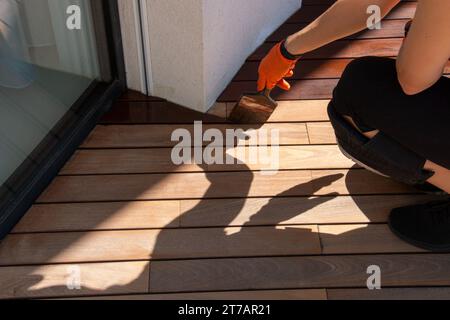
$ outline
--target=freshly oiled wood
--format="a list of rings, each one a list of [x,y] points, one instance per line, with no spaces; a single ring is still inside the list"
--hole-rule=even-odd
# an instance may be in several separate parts
[[[149,262],[119,262],[117,263],[81,264],[73,265],[51,265],[12,267],[0,267],[0,299],[27,298],[60,297],[77,295],[78,296],[86,296],[112,294],[135,294],[148,292],[148,284]],[[81,290],[71,290],[67,287],[69,276],[79,271],[80,272]]]
[[[286,91],[276,88],[272,93],[272,97],[277,100],[305,100],[328,99],[332,98],[332,92],[338,83],[338,79],[308,79],[304,80],[295,80],[291,81],[291,87],[290,91]],[[221,102],[231,102],[239,100],[243,92],[248,92],[255,91],[255,81],[241,81],[239,82],[232,82],[225,90],[217,100]]]
[[[383,272],[382,279],[383,287],[396,286],[450,286],[450,256],[446,254],[400,254],[398,255],[362,255],[340,256],[297,257],[267,258],[186,260],[174,261],[156,261],[152,263],[150,274],[150,292],[178,292],[232,290],[288,288],[322,288],[365,287],[367,280],[367,267],[373,265],[379,266]],[[226,277],[217,275],[231,275]]]
[[[205,113],[196,111],[165,101],[154,101],[134,102],[119,100],[114,104],[112,108],[100,121],[101,124],[159,124],[170,123],[174,124],[179,123],[192,123],[195,121],[202,121],[205,123],[222,123],[226,122],[226,111],[223,105],[221,109],[219,105],[215,106],[211,112]]]
[[[423,252],[423,250],[408,244],[394,235],[386,224],[378,225],[356,225],[321,225],[319,228],[320,236],[324,254],[328,254],[383,253],[396,253]]]
[[[290,79],[294,80],[309,79],[316,79],[339,78],[346,67],[353,59],[344,58],[342,59],[333,59],[301,60],[296,66],[294,76]],[[242,67],[235,77],[233,81],[256,81],[258,77],[258,73],[259,61],[247,61]],[[450,62],[447,63],[444,69],[444,74],[450,74]]]
[[[403,19],[399,20],[381,20],[381,29],[375,29],[371,30],[367,29],[347,37],[344,39],[370,39],[393,38],[403,38],[405,35],[405,27],[409,19]],[[301,23],[289,24],[285,24],[282,26],[269,37],[267,42],[275,43],[283,40],[290,35],[295,33],[303,29],[307,24],[299,22]]]
[[[244,200],[240,199],[225,199],[165,201],[151,201],[99,203],[42,204],[33,206],[15,228],[12,233],[107,230],[142,229],[187,227],[212,227],[272,225],[317,224],[385,223],[390,212],[393,208],[422,203],[437,199],[433,196],[421,195],[395,195],[376,196],[302,197],[254,198]]]
[[[179,140],[175,141],[171,141],[172,134],[175,130],[182,129],[186,129],[191,134],[191,141],[186,142],[182,145],[189,146],[194,144],[194,125],[112,125],[110,126],[97,126],[82,145],[81,148],[112,148],[155,147],[171,147],[179,144]],[[268,123],[255,130],[258,132],[269,132],[273,129],[278,129],[280,133],[280,144],[308,144],[308,139],[306,131],[306,125],[302,123],[294,123],[279,125]],[[225,135],[226,129],[239,129],[248,130],[257,128],[257,126],[251,125],[228,125],[218,124],[216,125],[202,125],[203,132],[209,129],[218,129]],[[248,140],[242,139],[240,141],[247,141],[247,145],[257,144],[257,139]],[[203,145],[208,145],[212,142],[203,142]]]
[[[450,300],[450,287],[445,287],[440,288],[436,287],[426,287],[404,288],[387,288],[383,287],[382,290],[354,289],[328,289],[327,292],[329,300]]]
[[[151,96],[147,96],[139,92],[132,90],[128,90],[118,98],[121,101],[136,102],[140,102],[145,101],[143,102],[152,101],[165,101],[164,99],[156,97]]]
[[[318,122],[316,123],[308,123],[307,126],[309,138],[311,144],[336,144],[336,137],[331,122]]]
[[[426,195],[393,195],[381,196],[376,195],[372,196],[306,197],[290,197],[246,199],[245,203],[240,199],[194,200],[180,201],[182,215],[180,221],[181,227],[231,226],[250,225],[325,224],[376,223],[385,223],[390,212],[394,208],[427,202],[437,198]]]
[[[322,0],[317,1],[311,1],[315,6],[309,6],[307,5],[303,7],[287,21],[289,23],[310,22],[319,16],[328,9],[330,5],[330,1]],[[413,2],[405,2],[400,4],[391,11],[383,20],[398,19],[410,19],[414,17],[417,4]],[[326,4],[319,5],[324,2]]]
[[[193,164],[179,165],[174,165],[171,159],[172,149],[114,149],[92,150],[78,150],[62,170],[59,175],[102,174],[151,173],[182,172],[221,171],[252,170],[319,169],[325,168],[338,169],[350,169],[355,163],[344,156],[336,145],[325,145],[323,146],[291,146],[269,147],[237,147],[228,149],[220,148],[222,155],[220,159],[224,162],[226,151],[244,164],[216,164],[205,166],[201,166]],[[256,156],[256,161],[250,159],[251,154]],[[191,149],[191,154],[195,153],[199,148]],[[200,152],[204,152],[203,148]]]
[[[179,227],[180,206],[179,201],[148,201],[144,202],[129,202],[89,203],[83,204],[79,203],[59,204],[33,205],[11,233],[42,232],[69,231],[104,230],[122,229],[169,228],[174,228]]]
[[[403,38],[392,38],[390,39],[374,39],[352,40],[339,40],[306,54],[302,58],[303,60],[310,59],[320,59],[343,58],[355,58],[370,55],[388,57],[396,57],[403,42]],[[265,43],[259,48],[249,57],[248,61],[260,61],[268,52],[273,47],[273,43]]]
[[[353,60],[351,59],[321,59],[319,60],[308,60],[300,61],[296,66],[294,76],[290,79],[295,80],[306,79],[335,78],[339,78],[347,65]],[[258,72],[259,62],[255,61],[247,61],[243,66],[234,79],[234,81],[256,81],[258,77]]]
[[[20,265],[54,263],[94,262],[105,261],[124,261],[154,259],[175,259],[227,257],[274,256],[320,254],[321,250],[317,227],[312,225],[277,228],[275,226],[265,227],[181,229],[120,231],[101,231],[62,233],[49,233],[21,234],[9,235],[0,245],[0,265]]]
[[[345,195],[352,194],[366,194],[415,193],[415,190],[364,170],[353,169],[351,170],[303,170],[279,171],[271,175],[249,172],[232,172],[192,173],[158,174],[120,175],[78,176],[64,176],[56,177],[51,184],[38,199],[37,203],[83,202],[102,201],[162,200],[167,199],[232,198],[255,197],[322,195],[335,192]]]
[[[244,291],[207,292],[182,293],[178,294],[153,294],[137,295],[115,296],[104,296],[74,299],[75,300],[326,300],[327,298],[325,289],[311,289],[297,290],[293,289],[291,290],[266,290]]]

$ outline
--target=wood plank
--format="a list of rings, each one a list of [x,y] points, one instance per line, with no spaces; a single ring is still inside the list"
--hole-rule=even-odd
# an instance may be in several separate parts
[[[308,133],[311,144],[333,144],[337,143],[335,133],[331,123],[329,122],[319,122],[315,123],[308,123],[307,126]]]
[[[357,225],[323,225],[319,227],[320,236],[324,254],[345,254],[368,253],[397,253],[422,252],[424,251],[401,240],[392,233],[386,224],[378,225],[366,225],[359,224]]]
[[[306,170],[280,171],[273,175],[255,174],[251,172],[234,172],[159,174],[120,175],[78,176],[64,176],[56,177],[51,184],[38,199],[37,203],[86,202],[147,200],[217,198],[292,196],[315,195],[323,195],[336,192],[344,195],[353,194],[364,194],[417,193],[413,189],[364,170],[355,170],[319,170],[310,172]],[[189,180],[189,188],[185,187]]]
[[[330,100],[288,100],[286,101],[278,101],[278,106],[267,121],[267,123],[276,123],[281,122],[285,123],[298,122],[318,122],[329,121],[327,109]],[[227,114],[229,115],[235,106],[235,103],[226,103],[227,107]]]
[[[285,91],[278,88],[275,88],[272,93],[272,97],[276,100],[306,100],[329,99],[332,97],[332,93],[338,82],[338,79],[307,79],[303,80],[294,80],[290,82],[291,86],[291,91]],[[243,92],[250,92],[255,91],[256,82],[252,81],[241,81],[237,82],[232,82],[224,91],[218,99],[219,102],[233,102],[239,100]]]
[[[317,18],[329,8],[331,3],[326,3],[322,5],[319,4],[324,1],[324,0],[314,1],[313,6],[304,6],[288,20],[288,23],[311,22]],[[406,3],[401,3],[397,6],[384,18],[385,20],[396,19],[410,19],[414,17],[416,9],[417,4],[413,2],[404,2]]]
[[[382,290],[354,289],[331,289],[327,290],[329,300],[450,300],[450,287],[416,287],[414,288],[382,288]]]
[[[239,156],[239,147],[229,150],[230,154],[234,155],[249,168],[256,171],[262,170],[293,170],[316,169],[349,169],[354,167],[356,163],[344,156],[335,144],[330,146],[285,146],[264,148],[262,147],[252,147],[246,148],[247,153]],[[208,171],[234,171],[242,168],[242,164],[231,165],[221,164],[215,164],[208,167]],[[251,159],[250,154],[258,155],[257,161],[248,161]]]
[[[346,67],[353,59],[347,59],[329,59],[307,60],[301,60],[296,66],[294,75],[290,80],[314,79],[340,78]],[[259,61],[247,61],[242,67],[235,77],[233,81],[256,81],[258,77],[258,73]],[[444,70],[444,74],[450,73],[450,62],[447,62]]]
[[[168,292],[214,291],[231,290],[264,290],[288,288],[324,288],[365,287],[367,280],[367,268],[372,265],[378,265],[382,271],[382,283],[384,287],[397,286],[450,286],[450,254],[400,254],[398,255],[366,255],[301,257],[263,258],[184,260],[176,261],[153,261],[150,273],[150,291],[159,293]]]
[[[386,223],[388,215],[393,208],[435,200],[437,197],[426,195],[397,195],[375,196],[303,197],[257,198],[245,199],[225,199],[166,201],[151,201],[100,203],[42,204],[33,206],[15,228],[12,233],[17,233],[107,230],[150,229],[187,227],[191,228],[202,227],[227,227],[277,225],[373,223]]]
[[[0,299],[34,298],[75,296],[87,296],[103,294],[135,294],[148,292],[149,274],[149,262],[121,262],[117,263],[80,264],[76,265],[50,265],[34,266],[12,267],[0,267]],[[71,290],[66,286],[73,271],[80,271],[81,290]]]
[[[99,203],[89,203],[83,204],[79,203],[61,204],[33,205],[30,209],[13,230],[12,233],[40,232],[75,231],[102,230],[129,229],[172,228],[180,227],[180,223],[177,219],[180,215],[180,206],[179,201],[148,201],[144,202],[131,202],[123,203],[119,202]]]
[[[354,58],[371,55],[385,57],[394,57],[398,55],[401,46],[403,42],[403,38],[392,38],[390,39],[374,39],[352,40],[339,40],[308,53],[302,57],[303,60],[312,59],[350,58]],[[268,52],[273,47],[273,43],[265,43],[256,50],[248,59],[250,61],[260,61]]]
[[[156,147],[172,147],[179,144],[178,140],[176,141],[171,141],[172,134],[175,130],[182,129],[186,129],[192,137],[190,144],[194,145],[194,125],[119,125],[101,126],[96,127],[80,148],[133,148]],[[242,129],[246,131],[253,129],[259,134],[259,132],[269,132],[274,129],[278,129],[280,133],[280,145],[290,144],[308,144],[309,142],[306,130],[306,125],[301,123],[292,123],[281,126],[268,123],[263,125],[257,129],[255,125],[224,125],[220,124],[214,125],[203,125],[203,132],[210,129],[218,129],[225,135],[226,129],[234,129],[232,130]],[[258,145],[254,138],[249,140],[240,139],[241,145],[245,140],[247,145]],[[203,145],[209,145],[211,142],[203,142]]]
[[[406,24],[410,21],[410,19],[388,20],[385,19],[381,21],[381,28],[372,30],[366,29],[362,31],[349,36],[342,39],[371,39],[394,38],[403,38],[405,35],[405,28]],[[283,25],[272,34],[266,41],[274,44],[283,40],[289,36],[301,30],[307,26],[307,23],[303,23],[300,21],[292,21],[295,23],[285,24]]]
[[[196,111],[165,101],[155,101],[133,102],[120,100],[116,102],[108,113],[104,115],[100,122],[102,124],[141,124],[192,123],[195,121],[202,121],[205,123],[222,123],[226,122],[226,109],[223,105],[222,111],[217,105],[211,112],[205,113]]]
[[[261,301],[268,300],[326,300],[327,298],[325,289],[309,289],[297,290],[266,290],[244,291],[209,292],[184,293],[176,294],[156,294],[136,295],[114,296],[103,296],[87,298],[71,299],[72,300],[152,300],[231,300],[236,301],[257,300]]]
[[[145,94],[132,90],[128,90],[121,95],[118,100],[121,101],[135,102],[160,101],[165,101],[164,99],[156,97],[144,95]]]
[[[17,265],[88,262],[145,260],[150,259],[179,259],[229,257],[274,256],[321,254],[321,249],[317,226],[311,225],[279,227],[272,227],[217,228],[183,229],[148,230],[56,233],[16,234],[7,236],[0,245],[0,265]]]
[[[348,169],[353,167],[355,163],[343,155],[336,145],[325,145],[322,146],[240,147],[232,148],[228,150],[221,148],[223,155],[220,159],[225,162],[225,154],[235,155],[243,164],[214,164],[203,167],[195,164],[177,165],[173,164],[171,157],[172,150],[167,148],[161,149],[115,149],[93,150],[78,150],[61,171],[59,175],[106,174],[125,174],[148,173],[219,171],[257,170],[279,169],[283,170],[320,169],[326,168],[335,169]],[[256,160],[250,160],[250,154],[255,155]],[[195,153],[193,148],[191,154]]]
[[[308,60],[300,61],[296,66],[294,75],[290,80],[312,79],[316,79],[339,78],[346,67],[353,59],[321,59],[319,60]],[[259,62],[255,61],[247,61],[240,70],[233,81],[256,81],[258,78],[258,72]]]
[[[388,215],[393,208],[422,203],[436,199],[435,197],[426,195],[395,195],[381,196],[368,196],[310,197],[312,198],[287,197],[273,198],[239,199],[195,200],[180,201],[182,215],[180,221],[181,227],[233,226],[252,225],[326,224],[375,223],[386,223]]]
[[[280,101],[278,107],[267,122],[295,122],[318,121],[328,121],[327,108],[329,100],[289,100],[287,101]],[[120,108],[118,107],[112,111],[113,115],[108,119],[99,123],[104,125],[123,124],[168,124],[164,121],[159,121],[165,117],[155,112],[155,117],[144,122],[141,117],[129,118],[124,114],[123,118],[120,114]],[[214,113],[218,112],[221,117],[228,117],[235,104],[233,103],[217,103],[210,112]],[[188,124],[192,124],[194,120],[187,118],[184,119],[177,116],[177,120],[174,120],[173,123]],[[131,110],[135,104],[139,109],[139,103],[130,103],[130,108]],[[122,106],[122,104],[117,104],[117,106]],[[255,75],[251,75],[252,77],[256,77]],[[219,108],[216,112],[215,108]],[[124,113],[128,112],[126,109]],[[210,123],[207,121],[203,123]]]

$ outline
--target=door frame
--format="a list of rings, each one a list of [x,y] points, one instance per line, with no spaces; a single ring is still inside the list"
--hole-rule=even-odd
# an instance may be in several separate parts
[[[92,130],[104,113],[108,111],[116,99],[126,90],[126,77],[118,3],[117,0],[91,0],[97,21],[104,21],[95,30],[98,39],[99,59],[105,63],[109,63],[111,80],[107,82],[94,82],[72,106],[69,113],[61,119],[51,132],[32,153],[31,159],[38,159],[33,166],[28,162],[22,163],[19,167],[0,189],[0,239],[4,238],[15,226],[56,176],[61,169]],[[55,133],[58,138],[55,143]]]
[[[149,6],[147,0],[119,0],[119,12],[121,19],[121,23],[122,35],[124,43],[124,58],[127,71],[127,82],[130,89],[140,92],[146,95],[151,95],[153,92],[153,85],[150,49],[149,20],[148,14]]]

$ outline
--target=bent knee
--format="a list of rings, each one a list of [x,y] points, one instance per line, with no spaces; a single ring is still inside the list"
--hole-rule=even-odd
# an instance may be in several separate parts
[[[387,58],[367,56],[367,57],[358,58],[349,63],[345,69],[338,84],[337,89],[343,91],[348,94],[362,93],[366,94],[375,92],[383,82],[389,82],[390,79],[396,79],[395,75],[396,71],[395,66],[395,60]]]
[[[342,114],[348,115],[353,117],[362,109],[371,107],[377,100],[382,99],[386,92],[387,86],[392,86],[391,82],[396,81],[395,59],[368,56],[352,60],[345,69],[333,93],[333,99],[336,110]]]

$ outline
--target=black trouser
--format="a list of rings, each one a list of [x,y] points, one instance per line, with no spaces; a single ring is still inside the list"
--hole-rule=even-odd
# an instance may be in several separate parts
[[[334,91],[332,100],[329,107],[329,114],[334,127],[339,144],[346,154],[378,172],[403,182],[411,184],[422,183],[431,177],[432,173],[422,169],[427,159],[450,169],[450,79],[443,77],[432,87],[416,95],[409,96],[404,93],[398,81],[394,59],[371,57],[365,57],[353,61],[345,70],[339,83]],[[343,115],[350,116],[362,132],[377,130],[381,131],[375,138],[370,140],[365,137],[344,119]]]

